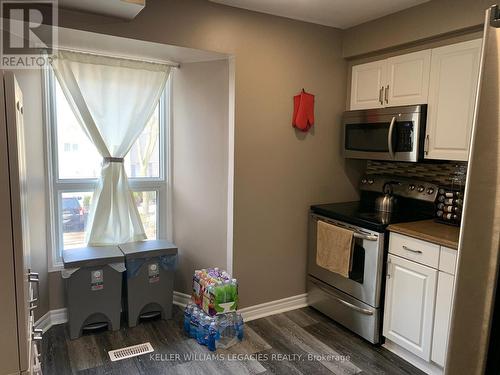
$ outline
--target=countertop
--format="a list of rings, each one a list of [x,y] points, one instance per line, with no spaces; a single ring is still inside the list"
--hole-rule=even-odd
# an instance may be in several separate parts
[[[458,249],[459,231],[459,227],[452,226],[435,222],[434,220],[424,220],[420,221],[416,221],[389,225],[387,229],[392,232],[398,233],[443,246],[456,250]]]

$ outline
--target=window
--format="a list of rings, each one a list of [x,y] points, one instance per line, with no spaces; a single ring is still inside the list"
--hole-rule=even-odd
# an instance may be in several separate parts
[[[47,140],[47,158],[49,185],[50,219],[52,254],[51,269],[62,264],[62,250],[84,246],[85,233],[94,188],[100,173],[102,158],[80,126],[71,109],[52,71],[45,70],[45,103],[47,110],[46,122]],[[143,131],[125,158],[124,164],[135,201],[145,229],[148,239],[167,237],[168,181],[169,169],[168,162],[170,109],[170,78],[154,112]]]

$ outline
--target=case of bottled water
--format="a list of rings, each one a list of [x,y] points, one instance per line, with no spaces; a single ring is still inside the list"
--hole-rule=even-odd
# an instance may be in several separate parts
[[[214,351],[218,348],[226,349],[240,341],[242,341],[244,336],[244,323],[241,315],[238,311],[212,316],[207,314],[194,303],[191,303],[186,306],[184,313],[184,329],[187,335],[197,340],[199,344],[207,346],[209,350]]]

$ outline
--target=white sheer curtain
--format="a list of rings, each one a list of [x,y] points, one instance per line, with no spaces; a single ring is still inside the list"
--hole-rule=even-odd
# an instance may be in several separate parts
[[[89,245],[103,245],[116,244],[146,239],[145,232],[132,193],[129,188],[127,176],[124,168],[123,159],[143,130],[152,114],[164,89],[170,69],[167,65],[65,51],[60,51],[52,64],[56,76],[64,93],[85,133],[103,157],[101,176],[95,189],[87,224],[86,241]]]

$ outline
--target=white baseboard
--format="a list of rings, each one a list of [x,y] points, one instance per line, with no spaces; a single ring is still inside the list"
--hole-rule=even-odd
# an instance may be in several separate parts
[[[289,297],[282,299],[268,302],[240,309],[239,311],[242,315],[245,321],[249,321],[265,317],[308,306],[307,299],[307,293],[295,296]],[[192,300],[190,295],[174,291],[174,299],[173,303],[179,306],[184,307]]]
[[[54,325],[62,324],[68,322],[67,311],[65,307],[60,309],[50,310],[38,320],[35,323],[35,327],[43,329],[43,334]]]
[[[239,310],[245,321],[249,321],[277,314],[284,312],[301,308],[307,306],[307,293],[295,296],[289,297],[244,308]],[[66,323],[68,320],[67,311],[66,307],[61,309],[50,310],[35,323],[35,326],[42,329],[44,333],[54,325]],[[191,300],[191,296],[184,293],[174,291],[173,299],[173,303],[181,307],[185,307]]]
[[[175,291],[173,293],[173,304],[177,305],[183,308],[191,301],[191,295]]]
[[[307,293],[298,295],[256,305],[240,309],[239,311],[242,315],[245,321],[249,321],[281,313],[288,311],[297,309],[302,308],[308,306],[307,299]]]

